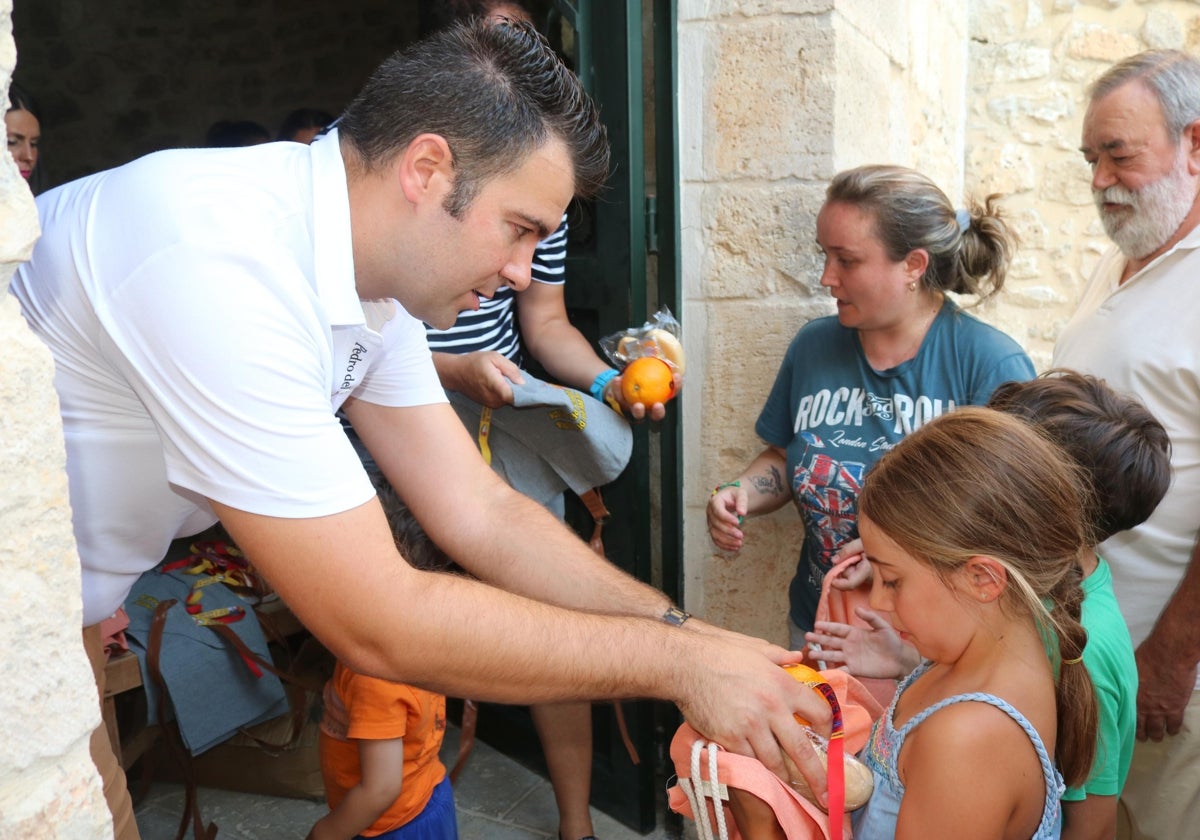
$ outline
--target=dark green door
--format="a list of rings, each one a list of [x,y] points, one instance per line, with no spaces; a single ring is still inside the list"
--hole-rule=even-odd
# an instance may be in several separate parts
[[[674,3],[633,0],[559,0],[564,21],[573,11],[577,53],[576,70],[599,107],[612,147],[613,171],[606,194],[583,210],[593,226],[568,252],[567,308],[582,331],[592,339],[641,324],[662,304],[679,316],[674,224],[675,167],[673,74]],[[614,519],[605,534],[608,559],[680,600],[679,548],[678,407],[673,405],[666,421],[656,427],[637,426],[631,465],[603,494]],[[645,701],[622,703],[630,736],[642,761],[634,767],[605,705],[594,707],[595,742],[593,804],[637,830],[654,828],[656,801],[662,794],[660,759],[679,720],[672,705]],[[584,526],[586,513],[574,520]]]
[[[674,0],[555,0],[542,29],[571,63],[597,104],[611,140],[613,166],[608,188],[598,200],[572,205],[565,299],[572,322],[591,340],[641,324],[662,304],[679,317],[674,108]],[[612,517],[603,535],[608,560],[681,601],[678,405],[672,405],[663,424],[635,426],[634,450],[628,469],[602,492]],[[655,827],[658,801],[663,797],[664,756],[679,719],[671,704],[640,700],[621,703],[629,738],[640,760],[635,766],[620,732],[612,705],[598,702],[593,709],[594,748],[592,805],[643,833]],[[524,710],[488,706],[480,711],[480,737],[533,767],[543,767],[536,736]],[[591,535],[591,521],[585,509],[568,493],[568,520],[582,533]]]

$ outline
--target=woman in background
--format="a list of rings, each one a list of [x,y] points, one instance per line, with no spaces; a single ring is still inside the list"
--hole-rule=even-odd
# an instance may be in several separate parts
[[[738,552],[744,543],[743,520],[776,510],[792,500],[805,523],[805,536],[790,589],[789,631],[793,650],[805,647],[804,632],[813,628],[823,577],[836,561],[853,553],[858,539],[857,499],[868,468],[905,436],[937,416],[964,405],[983,405],[1001,382],[1031,379],[1035,370],[1027,355],[1012,338],[962,311],[947,293],[989,297],[1001,290],[1016,239],[998,213],[995,196],[957,211],[943,191],[923,174],[904,167],[874,165],[841,172],[832,179],[817,218],[816,241],[826,260],[820,281],[836,301],[837,314],[807,322],[792,340],[755,429],[767,446],[739,475],[715,488],[706,509],[710,535],[717,548]]]
[[[17,165],[21,175],[28,183],[33,194],[38,194],[42,188],[41,168],[38,167],[41,135],[41,123],[40,112],[30,95],[14,81],[10,83],[9,104],[5,117],[8,150]]]

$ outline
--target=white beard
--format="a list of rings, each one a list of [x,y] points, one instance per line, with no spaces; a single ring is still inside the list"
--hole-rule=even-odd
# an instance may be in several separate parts
[[[1156,251],[1175,234],[1196,201],[1197,187],[1195,179],[1188,174],[1182,153],[1169,172],[1157,181],[1134,191],[1115,185],[1102,190],[1093,190],[1093,198],[1106,233],[1129,259],[1140,259]],[[1126,205],[1126,209],[1116,212],[1107,212],[1103,206],[1105,202]]]

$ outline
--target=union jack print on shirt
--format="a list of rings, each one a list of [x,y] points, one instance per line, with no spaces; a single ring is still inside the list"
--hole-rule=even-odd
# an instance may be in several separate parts
[[[856,535],[857,503],[867,465],[860,462],[840,461],[823,452],[825,445],[819,437],[811,433],[803,433],[808,445],[805,457],[798,462],[792,480],[794,498],[806,525],[807,537],[817,551],[817,559],[827,570],[831,558],[841,546]]]

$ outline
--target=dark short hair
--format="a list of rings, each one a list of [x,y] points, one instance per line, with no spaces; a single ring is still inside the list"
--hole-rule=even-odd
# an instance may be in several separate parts
[[[1002,383],[993,394],[987,406],[1029,421],[1069,454],[1088,474],[1093,493],[1091,522],[1097,543],[1147,520],[1165,495],[1171,481],[1170,442],[1166,429],[1138,399],[1117,392],[1100,379],[1070,370],[1054,369],[1031,381]]]
[[[596,109],[581,84],[532,26],[522,23],[487,24],[479,20],[455,24],[390,56],[373,74],[342,115],[338,130],[368,172],[390,164],[422,132],[444,136],[454,157],[455,181],[445,209],[459,217],[489,179],[517,170],[532,152],[556,137],[566,145],[573,164],[575,195],[586,198],[598,193],[607,178],[609,158],[607,136]]]
[[[408,563],[415,568],[428,571],[461,571],[448,556],[426,533],[410,510],[379,471],[369,471],[369,475],[387,519],[397,548]]]
[[[210,148],[231,148],[248,146],[271,141],[271,137],[267,129],[257,122],[250,120],[228,120],[222,119],[212,124],[206,132],[205,145]]]
[[[11,80],[9,88],[9,101],[8,110],[25,110],[32,114],[40,123],[42,119],[40,110],[30,93],[14,80]]]
[[[303,129],[323,129],[335,120],[332,115],[324,110],[313,108],[300,108],[292,111],[286,115],[280,126],[277,136],[277,140],[291,140],[297,132]]]

